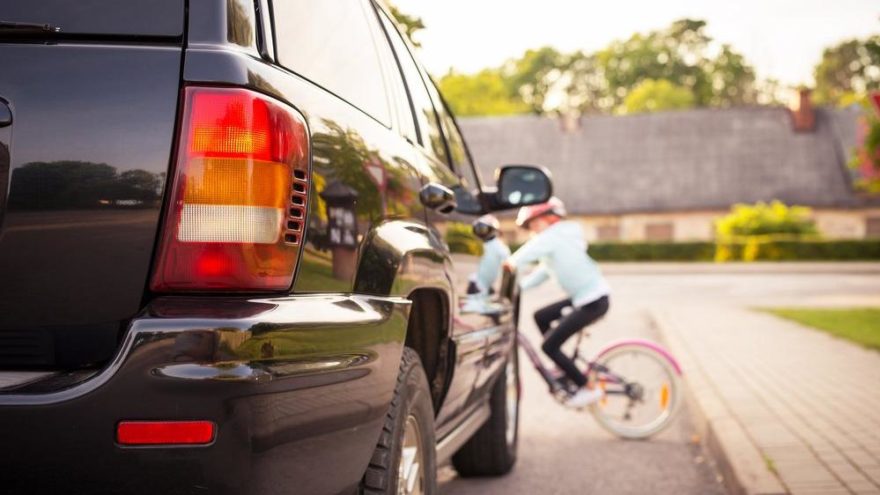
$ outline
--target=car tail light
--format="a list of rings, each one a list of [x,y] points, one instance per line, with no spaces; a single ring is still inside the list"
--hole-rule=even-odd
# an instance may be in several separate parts
[[[127,446],[170,445],[203,445],[210,444],[215,439],[215,424],[210,421],[123,421],[117,424],[116,440],[118,444]]]
[[[307,128],[301,115],[283,103],[250,90],[233,88],[190,88],[185,89],[183,121],[170,202],[162,233],[157,262],[151,282],[153,291],[198,290],[284,290],[291,286],[302,239],[308,195],[309,145]]]

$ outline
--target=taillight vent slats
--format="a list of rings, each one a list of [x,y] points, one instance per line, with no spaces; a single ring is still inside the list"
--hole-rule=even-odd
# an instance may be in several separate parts
[[[304,227],[305,211],[308,198],[308,173],[304,170],[296,169],[294,172],[294,177],[291,190],[291,203],[288,211],[287,228],[284,236],[286,244],[297,245],[301,242]]]

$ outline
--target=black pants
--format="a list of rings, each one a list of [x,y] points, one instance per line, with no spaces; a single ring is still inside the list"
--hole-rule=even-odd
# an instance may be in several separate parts
[[[605,296],[574,310],[563,317],[562,312],[564,308],[572,307],[572,299],[567,299],[544,307],[535,312],[534,319],[544,338],[542,349],[566,374],[573,381],[579,386],[584,387],[587,383],[587,379],[572,360],[562,352],[561,347],[563,343],[580,330],[601,318],[609,310],[609,298]],[[558,324],[551,329],[551,324],[558,319]]]

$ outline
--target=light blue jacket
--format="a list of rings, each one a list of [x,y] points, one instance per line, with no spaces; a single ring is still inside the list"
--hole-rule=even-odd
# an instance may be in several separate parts
[[[483,244],[483,254],[480,259],[476,274],[475,280],[482,294],[487,294],[500,273],[502,264],[510,255],[510,248],[502,241],[497,237]]]
[[[573,221],[559,221],[535,236],[518,249],[508,260],[519,270],[537,261],[541,264],[520,281],[520,285],[523,290],[535,287],[543,283],[552,275],[572,300],[575,306],[583,306],[609,294],[610,289],[597,264],[587,254],[587,245],[583,230],[579,224]]]

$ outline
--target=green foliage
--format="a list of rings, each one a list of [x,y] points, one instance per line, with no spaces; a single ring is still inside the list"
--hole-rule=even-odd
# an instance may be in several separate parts
[[[751,103],[755,101],[754,71],[745,61],[744,57],[727,45],[722,45],[719,54],[715,56],[710,55],[711,39],[705,32],[705,20],[682,19],[663,30],[635,34],[625,41],[616,41],[596,54],[601,69],[605,74],[615,106],[620,106],[633,88],[646,79],[666,80],[691,92],[697,106],[725,106]]]
[[[691,108],[695,103],[694,96],[689,89],[674,84],[666,80],[646,79],[637,85],[624,99],[624,106],[626,113],[639,113]]]
[[[854,147],[847,163],[853,174],[853,184],[856,190],[872,194],[880,194],[880,118],[878,118],[877,112],[869,101],[868,96],[866,94],[852,98],[846,97],[840,101],[840,105],[852,104],[861,106],[864,110],[857,125],[864,126],[866,130],[861,142]]]
[[[863,95],[872,90],[880,89],[880,35],[875,35],[865,39],[850,39],[824,50],[821,60],[814,70],[814,77],[816,81],[816,87],[813,95],[817,103],[821,104],[844,105],[851,104],[858,95]]]
[[[733,206],[731,213],[717,222],[716,231],[718,238],[723,240],[743,236],[771,235],[778,234],[799,236],[806,235],[817,235],[815,224],[810,217],[812,211],[807,207],[793,206],[789,207],[778,201],[774,201],[769,204],[762,202],[752,205],[738,204]]]
[[[451,72],[439,80],[438,85],[441,92],[449,103],[454,113],[459,116],[521,114],[529,111],[529,106],[517,95],[512,92],[498,69],[486,69],[474,75],[467,75]]]
[[[615,242],[613,243],[594,243],[589,245],[589,253],[592,258],[598,261],[712,261],[715,249],[715,244],[711,242],[681,242],[677,243],[663,242],[631,242],[623,243]]]
[[[754,71],[740,54],[725,44],[714,50],[711,38],[705,35],[705,21],[683,19],[662,30],[635,34],[627,40],[613,42],[607,47],[595,53],[563,53],[551,47],[528,50],[521,57],[510,60],[498,68],[485,70],[473,75],[456,75],[444,89],[444,94],[453,108],[462,108],[470,114],[497,115],[527,111],[538,114],[598,112],[607,113],[614,111],[625,113],[628,109],[625,102],[630,92],[645,85],[656,93],[658,84],[647,81],[667,81],[676,91],[662,91],[653,98],[669,108],[686,108],[690,106],[725,106],[755,103],[757,94]],[[476,103],[476,97],[459,88],[491,90],[486,104]],[[650,99],[644,95],[633,97],[647,101],[635,107],[640,111],[648,109]]]
[[[508,61],[501,69],[510,88],[514,90],[533,113],[539,114],[544,113],[547,109],[545,105],[548,94],[562,74],[568,62],[567,57],[555,49],[549,46],[533,50],[527,50],[521,58]]]
[[[420,43],[415,40],[414,36],[418,31],[422,30],[426,27],[422,19],[418,17],[408,15],[400,11],[396,6],[388,4],[390,12],[400,27],[404,28],[404,33],[408,38],[413,46],[419,47]]]
[[[448,222],[445,235],[445,241],[448,245],[451,252],[478,255],[482,255],[482,241],[473,234],[472,226],[466,223]]]
[[[876,350],[880,350],[880,308],[854,308],[832,309],[798,308],[771,308],[764,310],[776,315],[826,332]]]
[[[773,236],[754,236],[732,241],[718,241],[715,260],[719,262],[736,261],[855,261],[880,260],[880,241],[874,240],[839,240],[829,241],[823,240]]]

